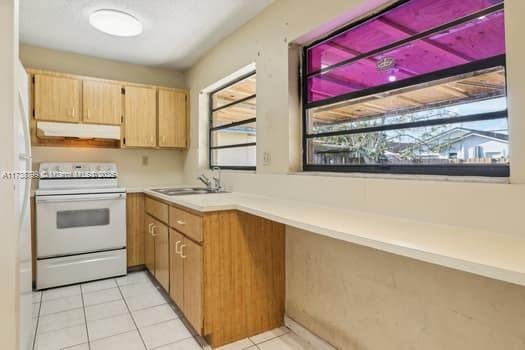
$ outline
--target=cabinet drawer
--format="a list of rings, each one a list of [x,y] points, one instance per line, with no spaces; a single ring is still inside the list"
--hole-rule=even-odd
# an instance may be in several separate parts
[[[203,240],[202,218],[201,217],[175,207],[170,207],[170,213],[169,217],[170,221],[170,226],[175,229],[184,234],[190,238],[198,242],[202,242]]]
[[[153,199],[149,197],[146,197],[145,204],[145,208],[147,213],[151,215],[157,219],[165,223],[168,223],[168,217],[169,209],[168,205],[159,201]]]

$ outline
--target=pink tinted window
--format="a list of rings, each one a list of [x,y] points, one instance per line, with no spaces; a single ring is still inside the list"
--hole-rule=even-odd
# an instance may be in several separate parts
[[[307,67],[308,81],[307,102],[314,102],[390,83],[500,55],[505,53],[504,34],[504,19],[503,10],[480,16],[417,40],[410,40],[407,44],[364,58],[344,64],[344,62],[402,40],[407,40],[417,34],[446,24],[502,3],[502,0],[411,0],[381,15],[349,29],[312,47],[307,50]]]

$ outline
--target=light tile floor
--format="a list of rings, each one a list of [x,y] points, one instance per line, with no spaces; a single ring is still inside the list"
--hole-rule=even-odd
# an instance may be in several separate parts
[[[192,331],[179,319],[177,311],[157,288],[146,272],[135,272],[124,277],[47,290],[33,293],[33,306],[34,350],[190,350],[211,349],[201,337],[192,335]],[[283,327],[218,348],[222,350],[313,350],[313,348],[286,327]]]

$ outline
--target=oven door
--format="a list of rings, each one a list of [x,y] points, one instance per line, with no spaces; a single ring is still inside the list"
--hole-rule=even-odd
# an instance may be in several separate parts
[[[37,236],[37,255],[38,259],[65,256],[76,254],[126,248],[126,193],[106,193],[104,194],[60,195],[36,196]]]

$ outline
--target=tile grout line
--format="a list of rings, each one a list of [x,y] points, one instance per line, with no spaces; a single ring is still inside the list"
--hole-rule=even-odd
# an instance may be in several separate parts
[[[258,350],[259,348],[259,346],[257,346],[271,341],[285,336],[286,335],[291,333],[296,334],[289,330],[288,332],[272,338],[267,339],[258,343],[254,343]]]
[[[148,328],[150,327],[159,325],[165,323],[173,321],[178,320],[178,318],[174,318],[174,319],[165,320],[158,322],[157,322],[143,326],[141,327],[144,328]],[[163,305],[158,305],[160,306],[165,305],[167,304],[161,304]],[[145,310],[147,309],[143,309],[141,310]],[[133,313],[132,316],[133,318]],[[155,305],[154,307],[156,307]],[[138,311],[140,311],[139,309]]]
[[[61,331],[67,329],[78,327],[82,325],[83,324],[74,324],[72,325],[68,325],[60,328],[47,331],[39,333],[40,334],[47,334],[49,333]],[[74,309],[77,310],[81,310],[79,309]]]
[[[125,299],[121,289],[121,287],[117,281],[115,280],[117,287],[127,309],[131,319],[136,328],[138,334],[143,344],[145,349],[147,350],[149,349],[145,342],[145,341],[139,328],[129,307],[126,300]]]
[[[98,290],[91,291],[87,292],[84,292],[82,289],[81,292],[87,295],[88,294],[90,294],[100,292],[106,291],[111,289],[118,288],[116,287],[109,287],[111,288],[106,288]]]
[[[35,350],[36,340],[38,332],[38,328],[40,319],[40,313],[43,300],[43,292],[40,291],[40,300],[38,304],[38,310],[37,317],[33,339],[32,350]]]
[[[293,333],[288,327],[284,326],[283,327],[287,328],[287,332],[281,334],[276,336],[274,336],[264,340],[257,343],[251,339],[253,336],[251,337],[246,338],[249,339],[253,344],[257,346],[257,345],[262,344],[275,339],[286,335],[290,333]]]
[[[125,331],[110,335],[95,339],[91,342],[97,342],[101,340],[103,340],[114,337],[129,333],[132,333],[136,331],[136,330],[131,329],[133,330],[129,330]]]
[[[160,345],[156,347],[151,349],[151,350],[155,350],[160,348],[165,347],[169,345],[177,344],[181,342],[185,341],[189,339],[194,339],[193,335],[185,338],[177,340],[177,341],[161,345]],[[200,347],[200,344],[199,345]]]
[[[85,308],[86,308],[84,301],[84,294],[80,284],[80,286],[81,296],[83,308],[83,312],[85,323],[86,333],[87,339],[88,349],[91,350],[91,346],[89,334],[87,319],[86,312]]]
[[[51,313],[38,316],[40,317],[38,318],[47,318],[45,317],[56,315],[62,313],[69,312],[82,309],[82,307],[78,307],[74,308],[61,311]]]

